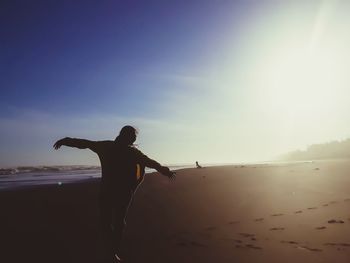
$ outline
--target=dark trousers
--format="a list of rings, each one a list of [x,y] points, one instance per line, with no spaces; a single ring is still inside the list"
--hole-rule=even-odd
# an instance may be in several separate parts
[[[133,190],[124,190],[120,191],[116,190],[113,194],[107,194],[101,191],[100,198],[100,226],[102,251],[103,257],[108,258],[114,257],[115,254],[119,254],[120,247],[124,230],[126,225],[126,218],[127,212],[132,200],[133,194]]]

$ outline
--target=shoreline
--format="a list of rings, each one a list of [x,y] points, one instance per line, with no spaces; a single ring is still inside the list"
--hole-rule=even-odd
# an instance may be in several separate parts
[[[95,166],[85,167],[81,165],[76,165],[72,166],[56,166],[50,167],[44,166],[44,172],[39,170],[41,167],[28,167],[33,168],[35,172],[30,172],[19,174],[4,175],[0,176],[0,191],[8,191],[39,187],[44,187],[50,185],[56,185],[61,186],[69,184],[83,183],[91,181],[100,180],[101,176],[101,169]],[[325,160],[303,161],[271,161],[267,162],[245,163],[223,164],[204,164],[202,168],[238,167],[240,168],[245,167],[249,168],[250,167],[259,168],[263,167],[284,166],[302,165],[305,164],[335,162],[347,162],[350,160],[344,159],[338,159],[336,160]],[[175,165],[170,167],[172,171],[180,171],[186,169],[198,169],[192,165]],[[156,171],[152,169],[146,169],[146,174],[156,173]],[[51,173],[47,173],[47,168],[55,171]],[[61,170],[54,170],[59,167]],[[72,169],[77,167],[78,169]]]

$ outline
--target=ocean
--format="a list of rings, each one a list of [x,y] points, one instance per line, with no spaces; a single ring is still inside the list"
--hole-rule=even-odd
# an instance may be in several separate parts
[[[101,177],[101,168],[98,166],[82,166],[74,165],[72,166],[24,166],[9,168],[0,168],[0,191],[11,189],[24,188],[41,185],[59,185],[59,186],[70,183],[89,180],[95,180]],[[175,170],[194,167],[194,165],[174,165],[168,167],[172,170]],[[155,171],[152,169],[146,169],[146,174]]]

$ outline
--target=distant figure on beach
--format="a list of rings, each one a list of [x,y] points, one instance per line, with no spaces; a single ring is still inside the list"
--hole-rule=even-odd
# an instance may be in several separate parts
[[[121,261],[118,255],[121,243],[123,231],[125,227],[127,211],[137,188],[144,179],[144,175],[145,167],[152,168],[171,179],[175,179],[175,173],[170,171],[168,167],[162,165],[146,156],[133,145],[137,136],[137,130],[131,126],[124,126],[114,141],[109,140],[103,141],[93,141],[82,139],[71,138],[67,137],[57,141],[53,146],[56,150],[63,146],[75,147],[81,149],[89,149],[97,154],[101,162],[102,176],[100,187],[99,205],[100,207],[100,227],[103,245],[103,262],[119,262]]]
[[[201,164],[200,166],[197,160],[196,163],[196,168],[202,168]]]

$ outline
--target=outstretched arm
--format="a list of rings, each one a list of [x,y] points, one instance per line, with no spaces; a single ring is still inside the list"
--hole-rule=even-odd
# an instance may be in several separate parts
[[[60,148],[61,146],[76,147],[74,148],[84,149],[88,148],[92,150],[93,150],[97,142],[83,139],[71,138],[67,137],[57,141],[53,146],[56,150]]]
[[[176,173],[169,170],[171,169],[167,168],[169,167],[163,166],[154,160],[151,159],[146,156],[145,164],[147,167],[152,168],[156,170],[165,176],[166,176],[173,180],[174,179],[176,178]]]

